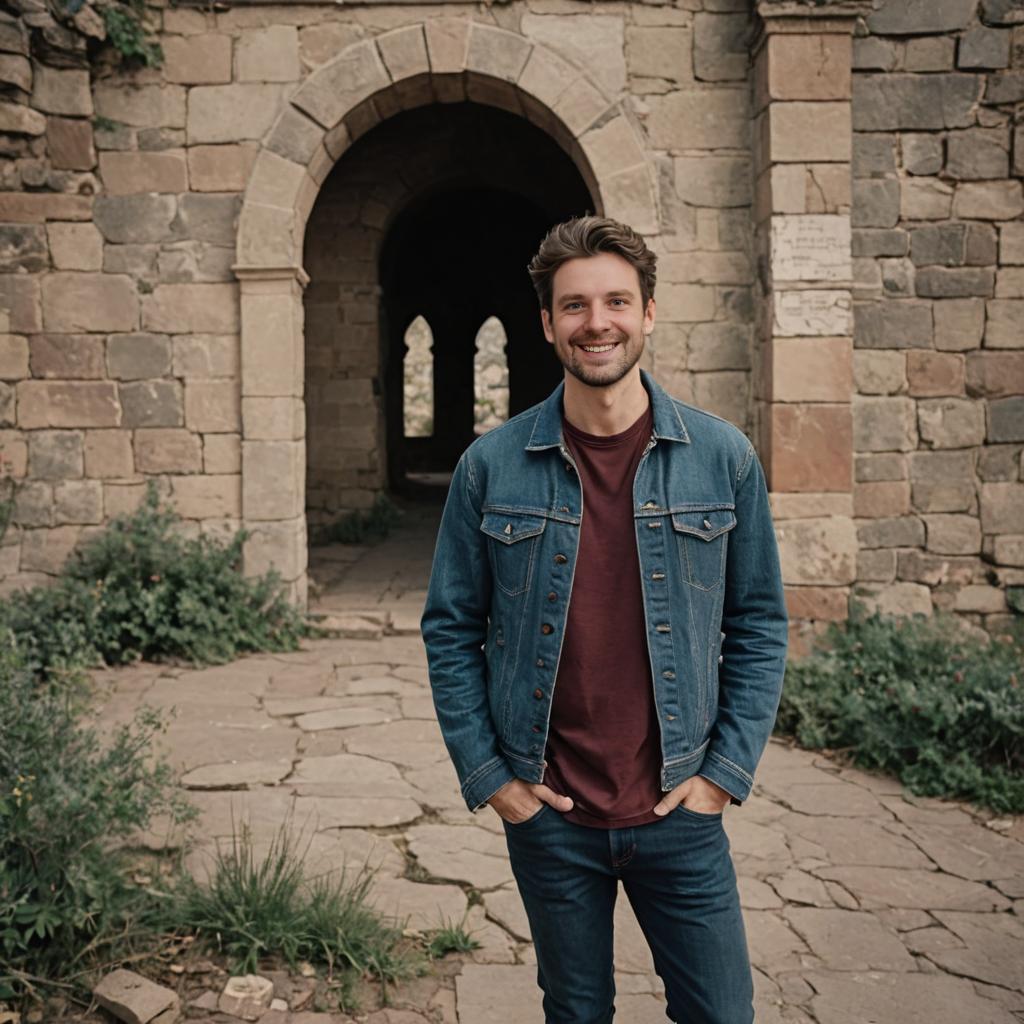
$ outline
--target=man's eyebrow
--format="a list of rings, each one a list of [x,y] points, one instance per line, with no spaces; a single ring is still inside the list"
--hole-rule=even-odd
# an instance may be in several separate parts
[[[635,297],[635,293],[628,289],[621,289],[605,293],[604,298],[625,297]],[[574,294],[559,295],[558,300],[560,304],[572,301],[577,301],[586,300],[588,297],[582,294],[574,293]]]

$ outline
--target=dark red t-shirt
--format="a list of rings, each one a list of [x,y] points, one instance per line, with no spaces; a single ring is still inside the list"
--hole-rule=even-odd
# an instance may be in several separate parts
[[[578,824],[604,828],[626,827],[661,820],[652,810],[660,798],[660,738],[653,697],[633,511],[633,483],[637,466],[652,434],[653,414],[650,407],[627,431],[603,437],[582,432],[563,419],[564,437],[578,469],[583,492],[583,512],[578,553],[550,719],[544,781],[554,792],[571,796],[575,806],[563,817]]]

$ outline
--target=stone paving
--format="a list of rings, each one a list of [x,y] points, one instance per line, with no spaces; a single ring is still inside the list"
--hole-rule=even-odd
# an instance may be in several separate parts
[[[510,873],[500,821],[490,809],[474,815],[465,808],[433,714],[425,658],[417,627],[437,515],[413,510],[391,540],[370,550],[318,551],[315,574],[331,582],[316,607],[343,636],[307,642],[299,653],[247,657],[226,666],[195,670],[146,665],[100,673],[99,717],[105,726],[128,719],[140,703],[178,710],[162,740],[201,814],[189,866],[201,872],[214,845],[248,820],[257,846],[264,846],[288,817],[311,838],[307,858],[315,871],[368,861],[377,868],[376,905],[421,931],[464,918],[480,944],[453,978],[421,979],[399,991],[398,1007],[369,1017],[375,1024],[435,1021],[445,1024],[540,1024],[542,1017],[527,923]],[[726,811],[725,822],[738,872],[755,978],[758,1023],[1007,1024],[1024,1020],[1024,819],[987,819],[962,805],[906,798],[896,781],[841,767],[820,756],[773,741],[766,750],[752,799]],[[623,895],[616,910],[617,1019],[629,1024],[664,1022],[664,998],[646,946]]]

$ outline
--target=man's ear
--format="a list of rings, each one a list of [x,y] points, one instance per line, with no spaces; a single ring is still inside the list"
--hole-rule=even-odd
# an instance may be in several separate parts
[[[551,314],[548,309],[542,307],[541,312],[542,327],[546,340],[550,343],[554,343],[554,334]]]
[[[650,335],[653,331],[655,322],[656,308],[655,301],[652,296],[648,301],[644,316],[643,331],[644,335]]]

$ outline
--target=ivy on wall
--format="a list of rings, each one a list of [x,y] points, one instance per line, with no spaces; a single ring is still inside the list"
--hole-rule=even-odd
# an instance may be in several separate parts
[[[90,50],[100,50],[95,44],[106,44],[104,49],[117,55],[118,62],[151,66],[158,66],[163,60],[162,50],[153,33],[150,16],[144,0],[50,0],[51,11],[60,22],[94,42]]]

